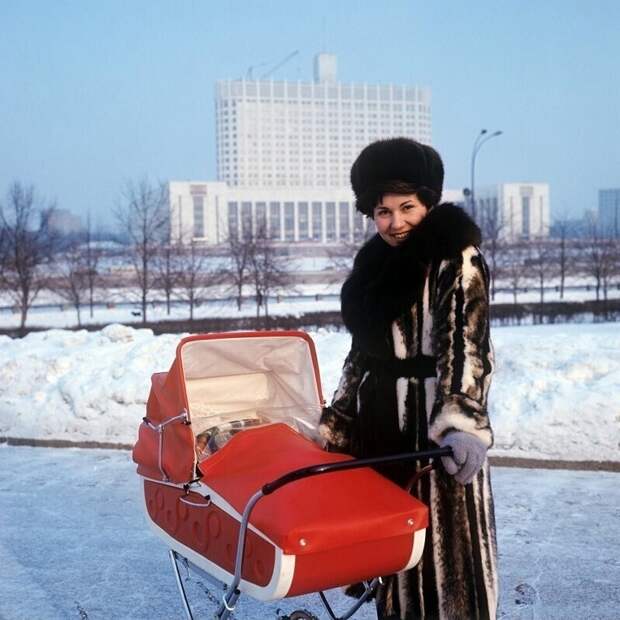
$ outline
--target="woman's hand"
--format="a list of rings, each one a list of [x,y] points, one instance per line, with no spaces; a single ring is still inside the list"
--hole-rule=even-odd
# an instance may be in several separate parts
[[[471,483],[483,465],[487,452],[487,448],[483,441],[470,433],[459,431],[453,431],[445,436],[441,442],[439,447],[451,447],[453,452],[452,456],[441,457],[444,468],[449,474],[453,475],[458,482],[464,485]]]
[[[325,449],[329,452],[346,452],[350,442],[351,422],[350,418],[339,413],[330,406],[323,407],[318,429],[320,435],[325,441]]]

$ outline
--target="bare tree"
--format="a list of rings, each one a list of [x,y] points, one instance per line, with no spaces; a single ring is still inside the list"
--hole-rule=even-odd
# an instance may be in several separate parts
[[[597,222],[591,218],[588,224],[589,235],[583,244],[586,273],[594,279],[595,283],[596,301],[600,301],[601,291],[602,290],[604,300],[607,301],[608,289],[613,275],[617,272],[618,254],[618,244],[615,239],[606,237],[602,235]]]
[[[122,232],[126,232],[129,237],[131,246],[130,251],[135,277],[135,283],[139,288],[143,323],[147,322],[147,307],[148,295],[154,286],[155,276],[154,262],[166,234],[166,226],[169,216],[167,187],[165,183],[159,183],[153,184],[145,178],[136,183],[130,181],[126,183],[121,193],[121,202],[116,211],[116,216]]]
[[[79,246],[79,242],[75,241],[72,244],[61,256],[57,257],[56,266],[58,276],[55,280],[54,287],[54,291],[61,297],[69,302],[76,310],[78,327],[82,325],[81,320],[81,307],[86,301],[89,290],[89,272],[87,252]]]
[[[483,202],[483,208],[481,214],[481,229],[485,254],[488,258],[490,275],[490,288],[491,300],[495,300],[496,283],[496,279],[498,271],[498,255],[502,250],[501,236],[504,225],[498,205],[496,200],[487,200]]]
[[[518,293],[525,279],[525,265],[528,258],[528,246],[521,242],[516,242],[505,247],[506,251],[501,254],[502,262],[500,270],[504,278],[508,281],[513,297],[513,302],[516,306],[518,302]]]
[[[567,269],[567,242],[568,224],[567,220],[564,218],[557,221],[557,229],[559,233],[559,245],[558,262],[560,281],[559,287],[560,299],[564,298],[565,281]]]
[[[227,264],[224,268],[224,277],[231,282],[236,294],[237,309],[240,310],[242,306],[243,294],[243,287],[250,282],[251,274],[251,254],[253,250],[254,240],[250,238],[244,237],[240,238],[238,235],[230,234],[226,241]]]
[[[39,292],[45,286],[46,278],[44,267],[51,262],[57,238],[50,229],[49,222],[54,209],[53,205],[46,205],[43,200],[36,197],[33,185],[27,186],[16,181],[9,187],[5,204],[0,206],[0,228],[1,232],[0,255],[0,286],[5,289],[14,301],[20,312],[20,332],[24,330],[28,312]]]
[[[163,291],[166,301],[166,310],[168,317],[171,313],[171,302],[174,291],[179,283],[180,271],[181,243],[171,243],[170,226],[170,219],[168,218],[162,230],[162,239],[155,256],[155,269],[156,273],[155,282],[155,286]]]
[[[90,318],[94,317],[94,293],[99,277],[98,266],[101,255],[101,250],[96,246],[93,239],[91,217],[89,212],[87,219],[87,224],[83,240],[82,249],[82,253],[85,272],[89,306]]]
[[[535,275],[538,282],[539,296],[539,320],[542,324],[544,312],[544,290],[546,279],[552,275],[553,263],[552,259],[553,253],[548,240],[543,237],[536,237],[530,243],[530,263],[534,268]]]
[[[275,244],[268,234],[265,228],[261,226],[257,230],[251,247],[250,258],[250,268],[256,303],[256,318],[260,319],[260,311],[262,306],[266,325],[269,317],[269,309],[268,305],[269,295],[280,289],[290,285],[291,279],[283,257],[277,255]]]
[[[180,247],[178,283],[179,295],[182,299],[188,302],[190,315],[189,316],[190,321],[194,319],[194,309],[200,299],[201,294],[208,282],[208,272],[205,268],[206,264],[206,255],[204,249],[197,244],[194,239]]]
[[[365,230],[358,231],[353,241],[342,241],[336,246],[328,249],[327,253],[329,260],[330,271],[331,271],[329,279],[331,283],[341,283],[352,267],[354,258],[360,249],[376,232],[375,226],[369,224]]]

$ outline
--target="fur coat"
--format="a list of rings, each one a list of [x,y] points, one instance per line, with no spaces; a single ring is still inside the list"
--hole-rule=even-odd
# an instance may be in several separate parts
[[[434,448],[448,432],[457,430],[473,434],[490,447],[493,441],[486,404],[494,357],[489,337],[487,266],[478,248],[481,232],[463,210],[449,203],[434,207],[403,243],[393,248],[376,235],[362,247],[355,258],[353,270],[343,286],[341,298],[343,319],[352,336],[352,347],[344,363],[343,374],[331,404],[321,418],[320,432],[333,449],[364,457]],[[430,521],[423,558],[414,569],[387,578],[377,593],[378,617],[399,619],[436,618],[455,620],[495,618],[497,603],[496,547],[493,499],[487,460],[471,484],[463,486],[442,468],[440,459],[438,467],[420,479],[412,492],[430,507]],[[385,475],[404,486],[414,471],[409,464],[382,470]]]

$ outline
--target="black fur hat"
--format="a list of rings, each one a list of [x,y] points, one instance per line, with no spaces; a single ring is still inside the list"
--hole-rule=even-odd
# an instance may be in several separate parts
[[[430,208],[441,200],[444,172],[442,160],[437,152],[431,147],[407,138],[402,137],[376,141],[365,147],[352,166],[350,176],[352,187],[356,197],[356,208],[370,217],[378,200],[382,194],[391,192],[396,193],[408,193],[419,192],[420,199]]]

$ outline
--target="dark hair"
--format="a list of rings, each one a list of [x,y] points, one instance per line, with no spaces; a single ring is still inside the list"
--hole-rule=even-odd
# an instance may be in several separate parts
[[[384,182],[378,187],[366,192],[358,198],[356,207],[368,217],[372,219],[375,207],[382,201],[384,195],[389,194],[395,194],[404,195],[415,194],[422,203],[429,209],[436,205],[439,200],[439,196],[436,192],[425,186],[416,186],[410,183],[398,180]]]

